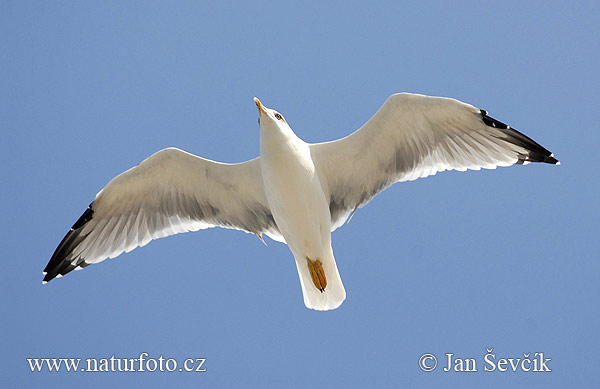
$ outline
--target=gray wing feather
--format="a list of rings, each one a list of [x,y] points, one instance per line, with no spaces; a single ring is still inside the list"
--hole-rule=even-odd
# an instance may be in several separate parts
[[[333,230],[340,226],[356,209],[365,205],[377,194],[396,182],[409,181],[429,176],[445,170],[492,169],[497,167],[534,162],[558,163],[551,153],[533,140],[508,126],[488,116],[487,112],[453,99],[403,93],[392,95],[371,119],[362,127],[352,134],[339,140],[311,145],[311,153],[326,193],[329,198]]]
[[[236,164],[224,164],[201,158],[175,148],[168,148],[154,154],[135,167],[114,178],[97,195],[84,214],[73,226],[59,245],[45,269],[45,282],[69,272],[145,245],[152,240],[175,234],[218,226],[246,231],[260,236],[264,233],[276,240],[283,241],[269,208],[264,191],[258,159]]]

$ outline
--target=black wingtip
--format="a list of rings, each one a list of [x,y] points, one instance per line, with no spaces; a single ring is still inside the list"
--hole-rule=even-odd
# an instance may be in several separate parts
[[[506,141],[526,149],[528,153],[525,155],[520,155],[517,164],[522,164],[530,162],[539,162],[559,165],[560,163],[553,155],[551,152],[524,134],[497,120],[487,115],[487,111],[483,110],[480,110],[482,121],[488,126],[497,129],[503,133]]]
[[[481,116],[484,123],[488,126],[495,128],[501,129],[505,129],[509,128],[509,126],[487,115],[487,111],[483,110],[480,110]]]
[[[72,227],[73,230],[76,230],[80,228],[86,224],[86,223],[92,219],[94,211],[92,208],[92,202],[81,216],[75,223]]]
[[[75,223],[62,240],[54,252],[50,260],[44,270],[45,275],[43,279],[43,283],[47,283],[58,276],[61,276],[66,274],[78,267],[83,267],[87,266],[82,257],[74,265],[71,256],[72,252],[85,237],[81,235],[82,227],[91,220],[92,220],[94,211],[92,203]]]

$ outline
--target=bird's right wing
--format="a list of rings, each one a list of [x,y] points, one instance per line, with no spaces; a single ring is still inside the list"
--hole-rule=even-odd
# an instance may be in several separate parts
[[[276,240],[283,241],[272,215],[266,199],[258,158],[240,164],[228,164],[211,161],[175,148],[168,148],[154,154],[136,166],[114,178],[97,194],[96,198],[59,244],[44,271],[44,282],[69,272],[120,254],[146,244],[151,240],[179,233],[217,226],[242,230],[255,234],[262,238],[263,233]]]
[[[310,145],[311,153],[323,187],[329,199],[333,230],[343,224],[350,214],[370,201],[375,195],[396,182],[413,180],[432,175],[445,170],[492,169],[496,167],[533,162],[559,163],[549,151],[525,135],[488,116],[487,112],[453,99],[403,93],[392,95],[369,121],[353,134],[335,141]]]

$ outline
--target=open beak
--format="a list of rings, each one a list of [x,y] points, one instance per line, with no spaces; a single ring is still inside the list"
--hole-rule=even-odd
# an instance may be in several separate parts
[[[265,113],[265,108],[258,98],[254,97],[254,101],[259,111],[259,115],[262,115],[260,114]]]

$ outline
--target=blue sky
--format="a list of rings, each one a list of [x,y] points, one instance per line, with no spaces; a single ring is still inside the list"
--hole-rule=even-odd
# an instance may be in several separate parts
[[[598,386],[596,349],[599,342],[598,169],[599,8],[597,2],[343,2],[288,4],[278,2],[218,3],[212,2],[18,2],[0,3],[2,169],[3,261],[0,380],[3,387],[102,387],[111,385],[240,387],[376,386],[549,387]],[[562,166],[532,165],[465,173],[447,172],[427,179],[394,185],[357,213],[349,224],[333,233],[333,247],[348,296],[341,308],[328,313],[305,309],[293,257],[285,245],[267,239],[268,248],[252,235],[217,228],[164,239],[42,286],[42,272],[57,244],[98,192],[112,178],[163,147],[174,146],[217,161],[239,162],[259,155],[259,136],[254,96],[283,113],[298,135],[309,142],[337,139],[359,128],[392,93],[403,91],[453,97],[490,111],[490,115],[519,129],[555,153]],[[205,373],[30,373],[26,357],[134,358],[144,351],[154,358],[206,358]],[[493,347],[498,359],[542,352],[551,359],[552,373],[483,372],[485,347]],[[442,372],[446,353],[478,359],[478,373]],[[417,359],[426,352],[441,358],[435,372],[421,372]]]

